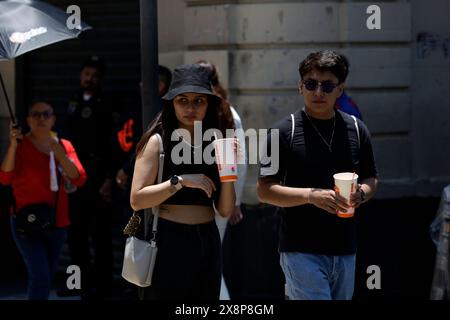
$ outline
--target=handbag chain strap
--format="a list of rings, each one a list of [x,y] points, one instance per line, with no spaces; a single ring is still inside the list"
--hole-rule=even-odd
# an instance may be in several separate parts
[[[132,217],[131,217],[123,231],[124,234],[130,236],[135,236],[140,226],[141,222],[141,218],[138,213],[134,210]],[[165,157],[162,139],[160,135],[156,133],[159,143],[159,154],[158,171],[157,182],[158,184],[162,182],[162,178],[164,162],[164,157]],[[153,220],[152,229],[152,240],[156,239],[157,228],[159,212],[159,206],[152,207],[152,212],[154,216]],[[149,212],[145,212],[145,238],[147,238],[148,232],[148,221],[150,220],[150,216]]]

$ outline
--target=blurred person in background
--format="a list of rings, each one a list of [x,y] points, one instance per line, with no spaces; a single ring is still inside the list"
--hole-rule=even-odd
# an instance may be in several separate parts
[[[89,178],[84,186],[72,194],[70,198],[71,216],[72,224],[68,231],[68,241],[72,263],[80,267],[82,275],[82,283],[81,290],[60,290],[59,295],[81,295],[83,299],[102,299],[110,297],[113,287],[112,209],[111,205],[114,176],[117,170],[115,161],[111,155],[111,140],[120,117],[121,107],[117,100],[103,91],[102,84],[106,69],[105,61],[97,56],[90,56],[83,62],[80,72],[80,86],[69,101],[64,129],[65,136],[73,142]]]
[[[66,238],[66,228],[70,225],[68,195],[65,187],[68,183],[80,188],[86,181],[86,173],[78,158],[75,150],[70,141],[58,138],[52,129],[55,123],[54,109],[46,102],[37,102],[30,107],[26,121],[31,130],[23,136],[20,129],[11,125],[8,149],[1,165],[0,182],[6,185],[12,185],[15,202],[15,209],[11,216],[11,232],[28,271],[28,299],[33,300],[44,300],[48,299],[61,250]],[[55,209],[55,224],[50,233],[38,238],[19,232],[16,227],[16,215],[28,206],[46,204]]]

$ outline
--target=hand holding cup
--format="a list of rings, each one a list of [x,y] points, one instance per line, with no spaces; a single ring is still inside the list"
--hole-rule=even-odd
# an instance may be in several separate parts
[[[356,173],[346,172],[341,172],[343,173],[338,173],[333,176],[335,183],[335,192],[339,194],[344,197],[346,201],[350,206],[346,211],[337,210],[337,215],[342,218],[348,218],[353,217],[355,207],[352,205],[351,196],[356,190],[357,186],[357,182],[358,176]]]

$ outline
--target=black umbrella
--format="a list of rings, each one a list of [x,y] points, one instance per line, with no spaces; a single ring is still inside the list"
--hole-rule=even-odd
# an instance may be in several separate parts
[[[32,50],[57,42],[78,37],[81,32],[92,28],[81,21],[79,25],[73,25],[71,14],[60,9],[43,2],[34,0],[5,0],[0,2],[0,60],[11,59]],[[0,72],[0,78],[1,86],[5,96],[12,122],[16,123],[4,85],[3,79]]]

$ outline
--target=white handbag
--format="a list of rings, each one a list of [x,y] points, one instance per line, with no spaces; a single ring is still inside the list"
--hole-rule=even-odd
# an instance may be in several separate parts
[[[141,287],[146,287],[151,285],[152,276],[156,258],[157,251],[156,242],[152,240],[150,242],[139,239],[133,236],[127,238],[126,242],[123,266],[122,271],[122,277],[129,282]]]
[[[159,213],[159,206],[157,206],[152,208],[153,217],[152,232],[152,239],[149,241],[139,239],[135,237],[136,233],[141,221],[141,219],[135,211],[134,213],[124,230],[124,234],[130,235],[129,236],[126,241],[123,264],[122,271],[122,277],[129,282],[141,287],[147,287],[151,285],[154,268],[158,249],[156,243],[157,226]],[[162,183],[162,178],[164,159],[164,153],[162,140],[160,135],[156,134],[160,144],[159,153],[160,151],[158,167],[158,183]],[[145,218],[145,238],[147,238],[147,228],[148,222]]]

